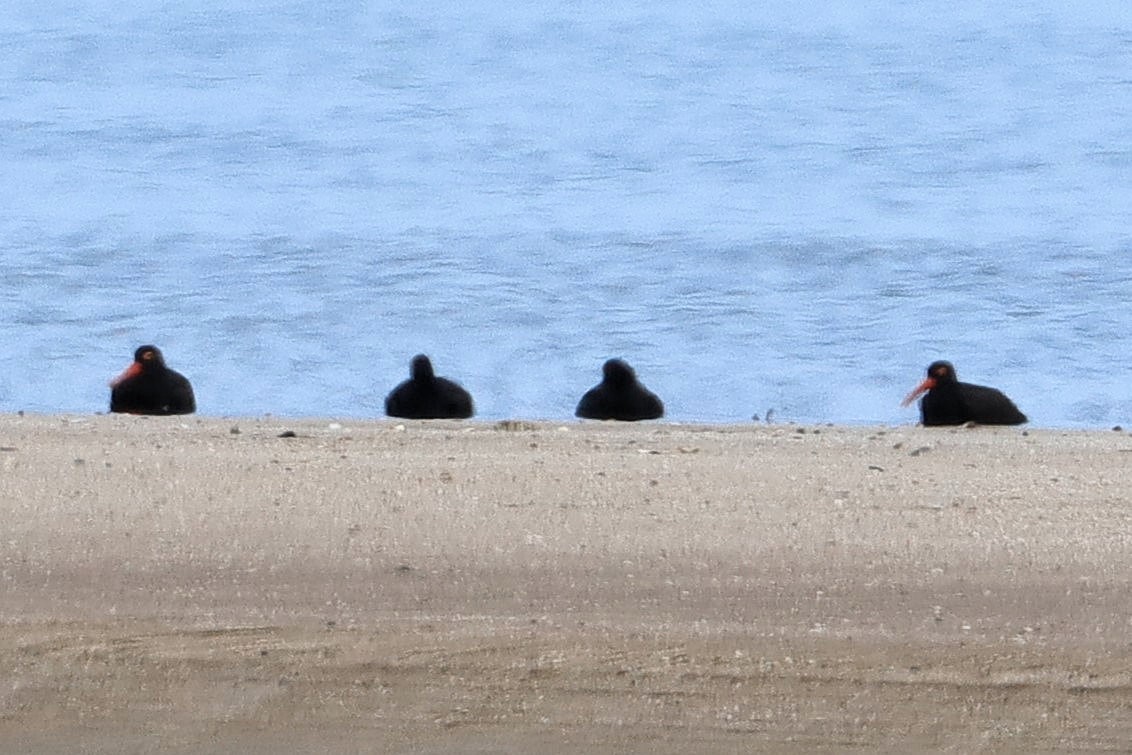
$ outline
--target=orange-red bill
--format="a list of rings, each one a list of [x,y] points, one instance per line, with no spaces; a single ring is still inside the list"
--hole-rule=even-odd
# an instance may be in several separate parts
[[[134,362],[118,376],[111,381],[109,385],[113,388],[116,387],[123,382],[140,374],[143,370],[143,365],[139,362]]]
[[[918,398],[919,396],[935,387],[936,381],[934,377],[929,377],[920,384],[903,399],[901,406],[906,407]]]

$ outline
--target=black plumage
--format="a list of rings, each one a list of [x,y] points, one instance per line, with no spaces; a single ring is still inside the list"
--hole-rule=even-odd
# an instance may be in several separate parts
[[[576,408],[575,415],[582,418],[605,420],[635,421],[661,418],[664,413],[663,403],[657,396],[639,383],[632,367],[620,359],[610,359],[603,364],[603,380],[584,394]]]
[[[436,376],[429,358],[424,355],[417,355],[411,361],[411,378],[397,385],[388,395],[384,404],[387,416],[412,419],[470,418],[474,413],[474,404],[470,393],[458,384],[445,378]]]
[[[928,366],[926,379],[904,399],[903,405],[907,406],[926,391],[920,402],[921,419],[925,426],[961,425],[970,422],[992,425],[1014,425],[1026,423],[1028,419],[1007,396],[998,389],[958,381],[954,366],[948,361],[937,361]]]
[[[110,412],[145,415],[170,415],[189,414],[195,412],[196,406],[193,389],[188,379],[178,372],[167,367],[161,351],[154,345],[143,345],[135,351],[133,363],[111,383]]]

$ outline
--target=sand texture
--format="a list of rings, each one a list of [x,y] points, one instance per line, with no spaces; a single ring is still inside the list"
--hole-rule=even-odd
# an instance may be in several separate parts
[[[888,751],[1013,752],[1128,751],[1132,744],[1132,440],[1126,431],[1068,432],[1012,428],[700,427],[664,424],[424,422],[0,415],[0,752],[710,753]]]

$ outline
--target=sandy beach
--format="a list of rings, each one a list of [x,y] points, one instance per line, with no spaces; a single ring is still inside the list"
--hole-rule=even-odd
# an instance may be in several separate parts
[[[1129,751],[1132,733],[1132,438],[1128,432],[990,428],[627,425],[569,422],[410,422],[319,419],[0,415],[0,585],[0,752],[386,752],[391,753],[993,751],[1008,752]]]

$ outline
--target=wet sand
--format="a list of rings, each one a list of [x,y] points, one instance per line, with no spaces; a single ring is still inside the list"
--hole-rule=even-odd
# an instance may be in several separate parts
[[[1128,751],[1132,735],[1132,439],[1126,431],[1067,432],[1014,428],[702,427],[662,424],[427,422],[0,415],[0,586],[0,752],[389,752],[394,753],[992,751],[1017,752]]]

